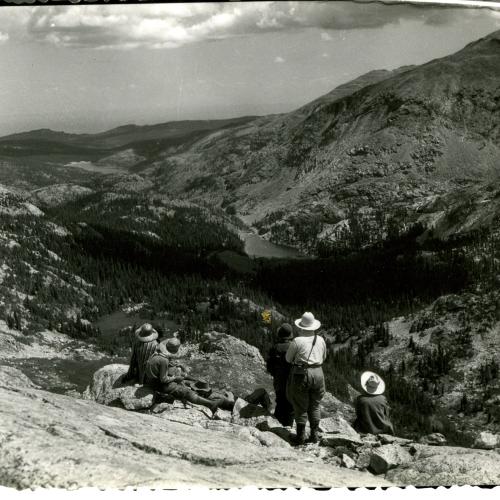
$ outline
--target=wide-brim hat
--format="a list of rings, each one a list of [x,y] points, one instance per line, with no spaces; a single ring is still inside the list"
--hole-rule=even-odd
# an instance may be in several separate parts
[[[179,339],[175,337],[171,337],[173,338],[168,338],[161,341],[158,345],[157,350],[161,353],[168,356],[174,354],[168,349],[170,348],[174,348],[178,350],[181,344]]]
[[[385,393],[385,382],[380,376],[375,373],[370,371],[362,372],[360,379],[361,386],[366,393],[372,395],[379,395]]]
[[[211,395],[212,391],[212,390],[210,386],[207,381],[203,380],[198,380],[194,381],[188,381],[187,384],[200,395],[205,396],[207,397]]]
[[[321,322],[314,318],[314,315],[310,312],[305,312],[301,318],[295,320],[295,324],[299,329],[310,331],[314,331],[320,328]]]
[[[281,340],[288,340],[293,338],[293,329],[291,325],[287,323],[283,323],[278,329],[277,332],[278,338]]]
[[[158,332],[153,328],[151,324],[145,323],[135,331],[135,337],[137,341],[146,343],[158,339]]]

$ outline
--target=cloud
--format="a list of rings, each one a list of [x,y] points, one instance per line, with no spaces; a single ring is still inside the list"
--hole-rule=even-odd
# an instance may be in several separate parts
[[[284,63],[285,61],[285,59],[284,58],[280,56],[276,56],[274,61],[276,62],[274,63]]]
[[[354,29],[375,28],[409,19],[416,19],[429,24],[445,24],[462,14],[459,9],[446,9],[427,6],[402,5],[398,0],[387,0],[383,3],[366,0],[357,0],[352,2],[254,2],[110,5],[80,5],[3,7],[0,12],[0,30],[13,38],[70,47],[111,48],[127,49],[137,47],[160,48],[171,48],[193,43],[264,33],[310,28],[320,29],[322,39],[327,41],[332,38],[328,31]]]
[[[9,40],[9,34],[1,32],[0,33],[0,43],[3,43]]]
[[[324,41],[329,41],[333,40],[332,36],[327,32],[322,32],[321,35],[321,39]]]

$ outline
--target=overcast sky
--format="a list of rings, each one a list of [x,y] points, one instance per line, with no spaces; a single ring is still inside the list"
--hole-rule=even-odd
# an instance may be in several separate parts
[[[0,113],[0,135],[39,128],[48,128],[70,132],[97,132],[128,123],[144,124],[186,119],[207,119],[290,111],[370,70],[420,63],[455,52],[470,42],[500,28],[500,11],[485,9],[420,7],[359,2],[285,2],[119,5],[21,6],[0,8]]]

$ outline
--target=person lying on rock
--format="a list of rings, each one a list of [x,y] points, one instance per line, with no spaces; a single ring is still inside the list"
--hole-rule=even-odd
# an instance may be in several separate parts
[[[297,425],[297,432],[294,444],[301,445],[305,443],[305,431],[307,420],[309,419],[311,430],[309,442],[315,443],[319,441],[320,409],[320,403],[325,393],[325,384],[322,366],[327,354],[326,344],[323,338],[315,333],[321,325],[311,312],[305,312],[301,318],[294,321],[299,330],[299,336],[292,340],[286,354],[286,361],[292,364],[287,386],[287,397],[293,407],[295,420]]]
[[[383,394],[385,390],[385,383],[379,375],[369,371],[365,371],[361,376],[360,384],[365,393],[358,396],[355,403],[356,415],[356,419],[353,425],[354,429],[361,433],[368,433],[376,435],[381,433],[394,435],[394,427],[390,420],[390,408],[386,399]]]
[[[286,391],[287,381],[289,377],[291,366],[286,359],[286,354],[291,342],[293,338],[293,330],[291,325],[287,323],[283,323],[277,330],[277,340],[270,350],[266,363],[268,372],[272,375],[274,388],[276,396],[276,405],[274,413],[275,418],[284,426],[293,426],[293,407],[287,398]]]
[[[123,380],[124,382],[133,380],[137,381],[136,386],[143,385],[145,378],[145,373],[146,365],[151,356],[156,352],[158,344],[158,333],[149,323],[145,323],[135,331],[135,340],[132,348],[132,352],[129,369]]]
[[[224,401],[223,399],[210,400],[199,395],[184,383],[184,381],[193,381],[197,380],[189,376],[186,369],[179,361],[177,357],[180,345],[179,339],[174,337],[163,340],[158,345],[157,351],[148,361],[146,367],[146,383],[154,388],[159,392],[170,396],[183,402],[189,402],[195,404],[202,405],[210,409],[213,415]]]

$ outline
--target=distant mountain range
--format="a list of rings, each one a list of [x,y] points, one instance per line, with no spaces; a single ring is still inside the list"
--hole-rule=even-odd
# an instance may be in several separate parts
[[[355,223],[369,233],[371,241],[383,238],[391,224],[403,228],[419,220],[427,222],[436,219],[418,211],[443,196],[453,204],[455,190],[480,183],[497,184],[500,154],[500,35],[499,31],[468,45],[455,54],[418,66],[410,66],[391,71],[373,71],[337,88],[296,111],[286,114],[211,121],[185,121],[146,126],[127,125],[99,134],[69,134],[43,129],[0,138],[0,182],[28,191],[61,183],[74,183],[93,189],[120,189],[133,190],[136,180],[141,191],[167,195],[172,198],[208,203],[234,212],[268,238],[314,252],[319,244],[334,246],[344,239]],[[123,182],[131,174],[135,181]]]

